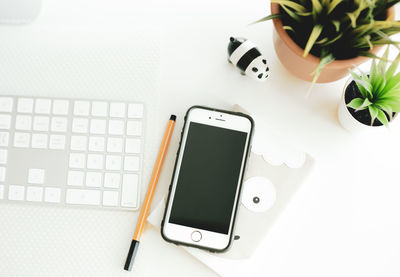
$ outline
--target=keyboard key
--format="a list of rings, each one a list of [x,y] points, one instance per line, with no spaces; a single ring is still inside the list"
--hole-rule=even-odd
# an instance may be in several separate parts
[[[95,154],[89,154],[87,158],[87,168],[90,169],[102,169],[103,167],[103,155]]]
[[[91,187],[101,187],[102,185],[102,174],[99,172],[87,172],[86,177],[86,186]]]
[[[6,168],[4,167],[0,167],[0,182],[4,182],[6,178]]]
[[[93,102],[92,105],[92,110],[91,112],[92,116],[99,116],[103,117],[107,116],[108,112],[108,103],[106,102]]]
[[[30,144],[30,134],[28,133],[14,133],[14,147],[21,148],[28,148]]]
[[[0,185],[0,199],[3,199],[4,197],[4,185]]]
[[[10,127],[11,121],[11,117],[10,115],[0,114],[0,129],[9,129]]]
[[[106,158],[106,170],[120,170],[121,168],[121,157],[119,156],[111,155],[107,155]]]
[[[144,109],[143,104],[129,104],[128,107],[128,118],[143,118],[143,111]]]
[[[124,133],[124,121],[120,120],[109,120],[108,133],[112,135],[123,135]]]
[[[71,136],[71,150],[81,151],[85,151],[87,148],[87,137],[85,136]]]
[[[74,189],[67,189],[66,196],[66,202],[69,204],[74,204],[95,205],[99,205],[100,203],[100,191],[96,190],[92,190]]]
[[[128,156],[124,158],[124,170],[131,171],[138,171],[139,169],[139,157],[135,156]]]
[[[9,142],[9,133],[7,132],[0,132],[0,146],[8,146]]]
[[[43,184],[44,182],[45,174],[45,170],[43,169],[38,169],[30,168],[28,172],[28,183],[33,184]]]
[[[105,143],[105,138],[103,137],[90,137],[89,140],[89,151],[93,151],[98,152],[104,151]]]
[[[50,135],[50,140],[49,147],[50,149],[59,150],[63,150],[65,147],[65,136],[63,135]]]
[[[8,199],[11,200],[15,200],[19,201],[24,200],[25,194],[25,187],[20,185],[11,185],[9,186]]]
[[[105,173],[104,182],[104,187],[111,188],[119,188],[120,186],[120,180],[121,182],[120,174],[118,173]]]
[[[13,98],[9,97],[0,97],[0,112],[12,112],[13,108]]]
[[[90,107],[90,102],[86,101],[75,101],[74,106],[74,115],[83,116],[87,116],[89,115]]]
[[[18,99],[17,112],[20,113],[32,113],[33,111],[33,104],[34,102],[32,98],[20,98]]]
[[[132,138],[128,138],[127,140],[126,138],[125,148],[125,152],[127,153],[131,153],[136,154],[140,153],[140,149],[141,143],[140,139]]]
[[[77,153],[72,153],[70,154],[69,163],[69,167],[72,168],[84,168],[85,164],[85,154]]]
[[[49,99],[36,99],[35,106],[35,113],[42,114],[50,114],[51,106],[51,100]]]
[[[16,117],[16,121],[15,126],[16,130],[31,130],[32,122],[32,117],[28,115],[17,115]]]
[[[7,162],[8,154],[8,150],[4,149],[0,149],[0,164],[6,164]]]
[[[126,207],[136,207],[137,205],[138,181],[138,175],[134,174],[124,174],[123,179],[122,189],[121,206]]]
[[[90,125],[90,133],[95,134],[105,134],[106,126],[106,120],[94,119],[92,119]]]
[[[67,100],[54,100],[53,103],[53,114],[58,115],[66,115],[68,114],[69,106],[69,101]]]
[[[125,116],[126,111],[126,107],[125,103],[111,103],[110,106],[110,117],[124,118]]]
[[[28,188],[27,186],[27,191],[26,200],[29,201],[37,202],[41,202],[43,197],[43,188],[41,187],[37,187],[29,186]]]
[[[66,117],[53,117],[51,121],[51,131],[58,132],[66,132],[67,130],[67,122],[68,122]]]
[[[106,206],[117,206],[118,204],[119,197],[119,193],[116,191],[104,191],[103,194],[103,205]]]
[[[84,172],[80,171],[69,171],[68,173],[68,177],[67,184],[70,186],[83,186],[84,176]]]
[[[123,149],[123,139],[119,138],[108,138],[107,143],[107,150],[108,152],[117,153],[121,153]]]
[[[49,117],[45,116],[35,116],[33,122],[33,130],[36,131],[48,131],[49,129],[49,124],[50,120]]]
[[[59,203],[61,200],[61,189],[59,188],[50,187],[46,187],[45,190],[45,194],[44,201],[46,202],[55,203]]]
[[[48,144],[48,135],[46,134],[33,134],[32,137],[32,148],[41,149],[46,149]]]
[[[87,133],[88,131],[88,119],[82,118],[75,118],[74,120],[73,118],[72,128],[72,132],[77,133]]]
[[[127,124],[126,134],[129,136],[141,136],[142,132],[142,122],[138,121],[128,121]]]

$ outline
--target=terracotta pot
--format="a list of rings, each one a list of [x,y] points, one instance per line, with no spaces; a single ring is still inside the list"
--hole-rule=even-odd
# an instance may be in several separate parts
[[[296,76],[306,81],[312,81],[312,73],[318,64],[319,62],[319,58],[310,54],[305,58],[302,57],[304,49],[300,48],[290,37],[283,28],[282,21],[278,18],[273,19],[274,26],[273,37],[275,51],[284,67]],[[326,66],[321,73],[316,83],[324,83],[336,81],[348,75],[348,68],[352,68],[353,66],[361,64],[369,60],[369,58],[361,56],[346,60],[336,60]],[[279,5],[275,3],[271,3],[271,14],[277,14],[280,12]],[[370,51],[375,54],[376,54],[382,46],[375,47]],[[394,14],[394,7],[392,7],[388,10],[388,14]]]

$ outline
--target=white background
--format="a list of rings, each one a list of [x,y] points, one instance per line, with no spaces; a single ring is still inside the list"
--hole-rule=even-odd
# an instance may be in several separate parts
[[[42,13],[36,22],[24,28],[35,31],[89,30],[98,33],[117,32],[122,36],[129,35],[131,30],[138,27],[159,30],[162,42],[159,93],[157,101],[159,108],[156,114],[151,115],[152,126],[163,129],[163,124],[157,124],[174,112],[178,117],[177,127],[159,186],[158,197],[164,193],[168,185],[184,112],[192,105],[199,104],[229,109],[233,104],[240,104],[256,118],[257,132],[274,132],[282,135],[295,145],[311,154],[316,160],[316,167],[310,179],[297,194],[250,261],[244,267],[232,269],[230,276],[386,276],[400,276],[400,215],[400,162],[400,129],[397,124],[384,134],[355,136],[348,133],[339,126],[336,113],[345,80],[325,85],[315,85],[310,98],[304,99],[310,84],[295,78],[280,65],[272,46],[271,22],[251,26],[247,24],[269,14],[269,2],[262,0],[246,1],[242,0],[196,1],[174,0],[170,1],[86,0],[53,0],[43,2]],[[144,235],[134,271],[130,273],[122,272],[120,259],[125,253],[110,262],[112,269],[103,275],[150,276],[214,276],[213,272],[178,248],[162,241],[158,233],[149,229]],[[257,83],[242,75],[226,62],[226,46],[231,35],[246,37],[254,41],[267,58],[271,68],[271,77],[264,83]],[[40,258],[41,250],[40,246],[37,250],[39,264],[20,270],[24,265],[24,261],[1,252],[0,267],[0,276],[53,276],[54,267],[46,267]],[[133,229],[106,233],[120,236],[114,242],[125,251],[129,245],[129,239],[135,225],[135,216],[131,216],[127,225]],[[84,272],[85,265],[97,260],[88,258],[79,264],[67,264],[71,271],[64,275],[91,276],[96,271]],[[52,260],[47,260],[49,264],[57,264],[57,251]],[[95,223],[81,220],[80,225]],[[4,244],[7,238],[1,237],[0,246]],[[15,243],[16,247],[23,251],[22,245]],[[29,256],[34,256],[35,252],[30,248]],[[105,240],[113,239],[105,235],[101,236]],[[33,228],[39,228],[32,219]],[[86,252],[91,256],[97,253]],[[63,246],[67,252],[69,246]]]

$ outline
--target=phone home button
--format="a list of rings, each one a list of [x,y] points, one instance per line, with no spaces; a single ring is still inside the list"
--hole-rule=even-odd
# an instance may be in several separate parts
[[[199,242],[201,240],[202,236],[202,234],[198,231],[194,231],[193,233],[192,231],[191,238],[194,242]]]

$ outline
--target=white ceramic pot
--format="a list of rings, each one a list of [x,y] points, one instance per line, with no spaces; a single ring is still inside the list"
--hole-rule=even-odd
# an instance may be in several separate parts
[[[351,77],[346,83],[344,87],[343,92],[338,108],[338,119],[340,123],[343,127],[344,128],[350,132],[354,133],[377,132],[385,132],[387,128],[383,125],[379,126],[372,126],[364,124],[355,119],[349,111],[346,105],[345,100],[345,94],[347,86],[354,80]]]

